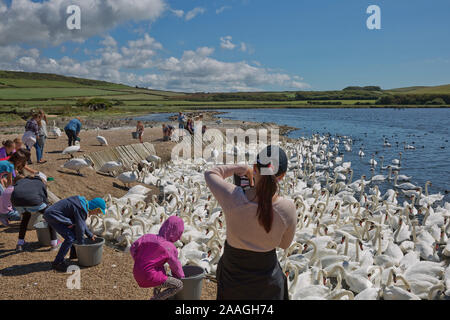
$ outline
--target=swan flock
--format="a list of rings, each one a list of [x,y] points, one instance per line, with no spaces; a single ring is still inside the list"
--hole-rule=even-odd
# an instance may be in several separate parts
[[[284,179],[280,182],[280,196],[294,200],[298,216],[295,237],[290,247],[285,250],[278,248],[277,253],[280,264],[287,276],[290,299],[396,300],[445,299],[450,296],[450,271],[449,267],[450,247],[450,202],[442,203],[442,194],[428,194],[429,181],[423,188],[409,183],[396,183],[412,178],[398,175],[391,177],[392,169],[389,165],[389,176],[377,175],[367,180],[366,175],[354,181],[350,162],[344,162],[340,146],[346,151],[351,150],[352,140],[348,137],[340,137],[344,141],[328,136],[313,135],[312,137],[280,142],[289,157],[289,169]],[[171,215],[177,215],[185,221],[185,230],[180,240],[174,244],[179,248],[180,263],[201,266],[209,276],[214,276],[226,236],[225,218],[219,205],[207,187],[204,178],[204,172],[217,164],[216,160],[194,159],[178,159],[156,166],[157,158],[141,163],[141,171],[137,170],[137,164],[133,165],[132,170],[119,179],[127,184],[131,180],[144,184],[133,186],[122,199],[106,195],[107,209],[105,216],[90,216],[87,222],[93,233],[128,251],[133,242],[146,233],[158,233],[161,224]],[[150,189],[142,185],[159,186],[162,195],[148,196]],[[390,188],[381,192],[379,183],[393,180]],[[402,203],[398,196],[406,197]],[[110,165],[115,168],[123,164]]]

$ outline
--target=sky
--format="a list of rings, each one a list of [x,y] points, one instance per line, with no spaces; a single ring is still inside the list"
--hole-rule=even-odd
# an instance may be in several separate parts
[[[386,0],[340,0],[281,0],[39,0],[0,0],[0,69],[52,73],[113,82],[156,89],[190,92],[323,90],[339,90],[349,86],[379,85],[384,89],[421,85],[450,84],[450,18],[450,0]],[[80,29],[69,29],[66,22],[71,15],[66,9],[71,5],[78,5],[80,9]],[[365,11],[373,4],[380,8],[380,29],[369,29],[366,22],[371,15]]]

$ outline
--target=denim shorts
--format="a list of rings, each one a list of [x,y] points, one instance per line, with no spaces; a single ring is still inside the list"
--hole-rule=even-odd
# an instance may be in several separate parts
[[[46,208],[47,206],[47,204],[43,203],[42,204],[38,206],[28,207],[15,207],[15,208],[19,214],[24,214],[22,213],[27,212],[34,213],[40,211]]]

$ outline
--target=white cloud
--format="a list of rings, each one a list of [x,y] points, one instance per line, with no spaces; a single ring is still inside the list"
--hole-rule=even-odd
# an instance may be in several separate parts
[[[69,16],[66,12],[67,7],[73,4],[73,0],[54,0],[41,2],[34,2],[30,0],[14,0],[8,8],[2,1],[0,5],[0,46],[30,42],[32,43],[57,44],[67,41],[82,41],[92,36],[102,34],[118,25],[128,21],[155,21],[168,8],[164,0],[116,0],[112,1],[84,0],[77,3],[81,9],[81,30],[67,30],[66,21]]]
[[[192,11],[187,12],[185,16],[185,20],[188,21],[192,19],[197,16],[197,15],[202,14],[207,10],[201,7],[197,7],[191,10]]]
[[[10,62],[14,60],[19,54],[22,50],[21,47],[14,45],[12,46],[0,46],[0,61],[3,62]]]
[[[220,14],[221,13],[225,10],[227,9],[231,9],[231,7],[229,6],[223,6],[217,9],[216,10],[216,14]]]
[[[182,18],[184,16],[184,12],[183,10],[179,10],[171,9],[171,12],[175,14],[177,17]]]
[[[220,46],[225,49],[232,50],[237,46],[230,41],[232,41],[232,37],[230,36],[225,36],[220,38],[221,43]]]
[[[117,46],[117,42],[116,41],[113,37],[108,35],[108,36],[105,37],[100,43],[106,47],[115,47]]]
[[[193,51],[185,51],[180,59],[173,57],[168,58],[158,65],[157,68],[160,73],[153,73],[142,76],[138,76],[137,79],[142,85],[150,87],[189,92],[198,91],[206,91],[210,92],[219,91],[254,91],[263,90],[263,87],[272,86],[278,86],[282,88],[294,88],[307,87],[307,85],[293,80],[292,76],[278,72],[274,73],[262,68],[251,66],[245,62],[223,62],[210,57],[213,52],[213,48],[203,47]]]
[[[295,88],[296,89],[307,89],[312,87],[309,84],[301,82],[296,81],[292,81],[291,83],[291,87]]]
[[[144,48],[161,49],[163,48],[161,44],[147,34],[146,35],[145,33],[144,38],[133,41],[129,41],[128,43],[130,48]]]
[[[291,76],[281,71],[268,69],[254,62],[251,65],[244,61],[236,62],[225,62],[213,58],[214,48],[210,47],[200,47],[195,50],[187,50],[179,57],[171,56],[163,59],[158,55],[163,51],[163,46],[149,35],[145,35],[139,39],[127,41],[127,45],[119,46],[114,38],[108,35],[99,43],[103,46],[94,52],[88,52],[87,60],[79,60],[65,56],[59,59],[41,56],[40,51],[36,49],[24,49],[18,46],[0,47],[0,69],[52,73],[85,78],[95,79],[166,90],[172,90],[188,92],[203,91],[212,92],[235,91],[254,91],[278,88],[283,90],[290,89],[301,89],[309,87],[299,76]]]
[[[251,47],[251,45],[247,43],[241,42],[240,45],[240,50],[243,52],[245,52],[249,54],[253,54],[255,51],[253,47],[252,45]]]

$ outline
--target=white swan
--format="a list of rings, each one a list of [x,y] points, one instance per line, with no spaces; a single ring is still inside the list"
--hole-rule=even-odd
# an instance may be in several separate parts
[[[53,126],[50,131],[54,136],[59,137],[63,134],[62,133],[61,129],[56,126],[56,121],[53,121]]]
[[[93,163],[88,159],[87,158],[83,159],[79,158],[75,158],[68,161],[61,166],[63,168],[70,169],[75,171],[79,174],[77,175],[83,176],[80,171],[83,168],[88,168],[93,169],[92,167]]]
[[[62,154],[69,154],[71,158],[73,158],[73,154],[79,151],[80,150],[80,146],[78,141],[76,141],[74,146],[72,146],[68,147],[63,150]]]
[[[403,183],[399,185],[397,183],[397,179],[398,177],[397,174],[394,180],[394,186],[397,188],[406,190],[410,190],[412,189],[417,190],[418,187],[411,183],[407,182],[408,183]]]
[[[377,161],[374,159],[375,155],[376,154],[372,154],[372,157],[369,161],[370,165],[374,167],[377,166]]]
[[[108,173],[113,176],[115,176],[117,171],[123,168],[123,165],[121,161],[109,161],[105,163],[104,163],[100,169],[98,170],[99,172]]]
[[[120,180],[126,187],[130,187],[130,184],[134,182],[137,182],[139,178],[139,173],[135,164],[133,164],[132,167],[132,171],[124,172],[119,175],[120,176],[115,177]]]
[[[101,146],[106,145],[107,147],[108,143],[105,137],[99,135],[99,129],[98,127],[96,128],[97,136],[96,138],[97,140],[100,144]]]
[[[394,275],[394,269],[391,269],[389,275],[388,281],[387,284],[382,286],[383,298],[386,300],[420,300],[420,298],[412,293],[410,291],[409,283],[402,278],[401,278],[409,290],[406,290],[397,286],[393,285]],[[398,276],[395,278],[399,278]]]
[[[392,160],[392,164],[396,165],[400,165],[401,164],[402,152],[399,152],[399,159],[394,159]]]
[[[358,154],[360,157],[364,157],[365,155],[365,154],[362,149],[361,147],[358,153]]]

